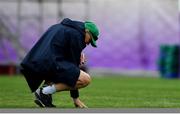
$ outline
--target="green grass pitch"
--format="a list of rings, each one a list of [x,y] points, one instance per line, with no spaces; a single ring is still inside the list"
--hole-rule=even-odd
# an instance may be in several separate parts
[[[90,108],[180,108],[180,79],[165,79],[149,77],[132,77],[120,76],[122,77],[114,76],[110,76],[108,77],[93,77],[92,82],[89,86],[80,90],[80,99]],[[29,88],[23,76],[0,76],[0,108],[37,108],[33,101],[34,97]],[[54,104],[59,108],[74,108],[73,104],[68,91],[60,92],[53,95]]]

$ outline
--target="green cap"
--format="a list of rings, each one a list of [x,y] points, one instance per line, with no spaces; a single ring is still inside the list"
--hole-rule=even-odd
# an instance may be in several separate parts
[[[91,45],[94,47],[97,47],[96,42],[96,40],[98,40],[99,31],[96,25],[94,25],[96,24],[90,21],[86,21],[85,24],[85,29],[88,29],[90,33],[91,33],[93,37],[91,41]]]

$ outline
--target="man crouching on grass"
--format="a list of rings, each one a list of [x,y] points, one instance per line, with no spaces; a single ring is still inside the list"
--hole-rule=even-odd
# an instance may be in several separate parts
[[[52,82],[52,84],[41,88],[38,94],[37,93],[37,98],[39,102],[42,106],[47,107],[54,107],[52,103],[52,99],[51,95],[57,92],[66,91],[75,91],[79,89],[87,86],[91,81],[90,75],[83,71],[79,68],[81,52],[90,42],[93,47],[96,47],[96,40],[98,39],[99,31],[97,27],[94,23],[89,21],[84,22],[69,20],[71,19],[65,18],[61,23],[51,26],[43,35],[39,40],[33,47],[21,63],[22,68],[21,71],[24,75],[27,82],[32,92],[35,92],[44,80],[47,81]],[[78,101],[83,104],[79,99]],[[74,104],[75,102],[77,100],[74,100]]]

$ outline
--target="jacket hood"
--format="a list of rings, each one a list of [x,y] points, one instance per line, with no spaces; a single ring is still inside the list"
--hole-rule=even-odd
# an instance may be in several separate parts
[[[70,20],[69,18],[67,18],[63,19],[63,21],[61,23],[61,24],[74,28],[80,32],[84,37],[85,33],[85,31],[84,33],[85,29],[85,26],[83,22]]]

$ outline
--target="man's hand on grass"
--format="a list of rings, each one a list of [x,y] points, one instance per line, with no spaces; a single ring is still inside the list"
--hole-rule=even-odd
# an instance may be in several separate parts
[[[73,99],[75,107],[78,108],[88,108],[79,98],[75,98]]]

